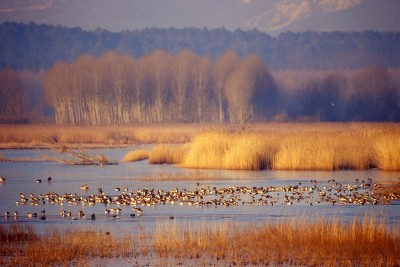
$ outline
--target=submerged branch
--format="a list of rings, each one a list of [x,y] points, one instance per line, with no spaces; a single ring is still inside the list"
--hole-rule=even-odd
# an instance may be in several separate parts
[[[53,157],[49,155],[45,155],[45,158],[48,160],[69,165],[116,165],[119,163],[110,161],[106,156],[98,152],[94,153],[90,153],[81,149],[76,149],[64,144],[60,144],[56,141],[52,140],[50,144],[51,150],[64,155],[60,158]]]

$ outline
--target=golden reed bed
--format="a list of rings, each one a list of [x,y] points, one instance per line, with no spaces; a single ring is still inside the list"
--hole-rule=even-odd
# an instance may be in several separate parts
[[[208,130],[194,136],[190,143],[180,146],[156,146],[149,154],[149,163],[171,163],[178,164],[182,167],[204,169],[258,170],[266,169],[287,170],[328,170],[351,169],[361,170],[373,168],[389,171],[400,171],[400,124],[321,124],[276,124],[256,125],[242,129],[220,129]]]
[[[161,266],[168,266],[161,264],[167,259],[176,258],[181,263],[194,264],[196,260],[207,260],[208,264],[260,265],[276,264],[317,266],[322,264],[326,266],[398,266],[400,262],[400,238],[397,230],[389,230],[382,224],[371,218],[360,221],[354,219],[352,223],[343,223],[336,219],[328,221],[321,219],[311,222],[303,218],[273,223],[264,222],[260,224],[231,222],[220,222],[192,224],[183,223],[179,224],[175,221],[159,222],[152,231],[144,232],[139,228],[139,232],[126,234],[122,237],[117,237],[112,234],[92,229],[71,229],[66,232],[50,230],[44,235],[37,234],[32,227],[20,225],[0,225],[0,266],[15,266],[82,265],[90,265],[91,260],[102,258],[136,259],[141,257],[143,266],[151,259],[158,258]]]
[[[192,124],[171,124],[116,126],[90,126],[22,125],[1,125],[0,140],[0,147],[45,147],[49,145],[49,141],[55,140],[59,143],[65,143],[77,145],[96,146],[130,145],[147,143],[154,144],[163,144],[155,147],[152,151],[134,150],[122,160],[127,161],[134,161],[148,159],[150,163],[158,164],[162,163],[179,164],[184,167],[193,168],[246,170],[274,169],[297,170],[318,170],[361,169],[378,168],[382,170],[393,171],[400,171],[400,124],[396,123],[271,123],[269,124],[252,124],[244,127]]]

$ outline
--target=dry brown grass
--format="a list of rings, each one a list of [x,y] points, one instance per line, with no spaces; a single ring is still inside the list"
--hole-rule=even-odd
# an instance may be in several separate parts
[[[87,230],[80,230],[61,232],[55,230],[51,230],[44,236],[36,234],[32,227],[16,225],[1,225],[0,230],[1,243],[0,248],[1,256],[0,265],[5,266],[44,266],[65,264],[69,265],[73,262],[78,262],[84,259],[90,259],[94,257],[110,257],[129,256],[133,251],[133,241],[129,238],[116,238],[111,234],[106,233],[89,229]]]
[[[190,142],[190,145],[185,145],[181,147],[168,145],[159,146],[149,153],[149,163],[162,163],[180,164],[185,167],[194,168],[250,170],[270,169],[311,170],[365,169],[377,167],[383,170],[400,170],[400,124],[392,123],[271,123],[269,124],[252,124],[243,129],[236,129],[232,126],[217,127],[213,130],[206,130],[211,125],[185,124],[172,124],[117,126],[94,126],[88,127],[78,126],[34,125],[1,125],[0,142],[1,147],[23,146],[28,147],[48,146],[49,139],[56,139],[58,143],[66,144],[89,144],[93,146],[120,146],[140,143],[171,144]],[[136,154],[137,160],[145,158],[144,154]]]
[[[215,223],[211,225],[204,223],[197,228],[192,225],[180,226],[176,224],[160,224],[154,239],[154,246],[157,252],[163,257],[188,257],[195,258],[208,257],[232,264],[257,264],[267,265],[272,263],[279,264],[313,265],[336,266],[397,266],[400,262],[400,238],[398,232],[394,231],[390,232],[383,226],[375,223],[372,219],[366,219],[359,223],[355,218],[352,224],[346,225],[338,220],[310,222],[296,219],[291,221],[286,221],[273,224],[266,222],[260,225],[250,224],[242,224],[229,222]]]
[[[149,158],[150,152],[146,150],[135,150],[127,153],[124,157],[122,161],[125,162],[132,162],[145,160]]]
[[[149,163],[152,164],[178,164],[182,163],[183,159],[187,153],[188,147],[187,145],[159,145],[154,147],[150,154],[149,159]]]
[[[321,219],[309,220],[305,218],[298,218],[271,223],[267,221],[263,223],[215,222],[204,222],[200,224],[186,223],[169,220],[163,223],[158,223],[155,231],[145,230],[139,225],[137,234],[124,234],[124,237],[115,237],[111,234],[91,229],[72,229],[62,232],[51,229],[47,230],[46,235],[39,235],[28,225],[0,225],[0,266],[37,266],[90,264],[90,260],[95,258],[136,257],[140,255],[159,259],[168,258],[181,258],[186,260],[208,258],[212,264],[248,264],[263,265],[272,264],[342,266],[398,266],[400,262],[400,238],[397,225],[392,225],[390,231],[385,220],[379,221],[373,216],[366,216],[361,222],[355,218],[351,223],[344,223],[334,218],[330,220]]]
[[[398,131],[389,130],[380,136],[375,140],[373,148],[374,150],[373,158],[375,163],[377,167],[383,170],[392,171],[400,170],[400,135]]]
[[[225,169],[236,169],[255,170],[264,169],[307,170],[366,169],[377,166],[383,170],[400,170],[400,124],[319,124],[272,124],[263,126],[256,125],[249,129],[237,131],[219,130],[204,132],[194,137],[189,149],[184,158],[182,166],[192,168]]]
[[[208,125],[182,124],[168,124],[146,125],[124,125],[102,126],[65,126],[51,124],[35,125],[3,125],[0,125],[0,147],[46,147],[50,139],[56,138],[59,143],[76,144],[87,144],[107,146],[119,146],[137,144],[144,144],[181,143],[188,142],[194,134],[202,131]]]

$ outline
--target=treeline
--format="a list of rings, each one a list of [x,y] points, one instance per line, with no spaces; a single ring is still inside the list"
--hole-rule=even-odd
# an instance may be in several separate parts
[[[99,57],[85,55],[71,63],[58,63],[46,73],[44,85],[46,97],[53,107],[57,124],[111,124],[167,122],[200,122],[244,124],[248,122],[294,120],[333,121],[400,121],[400,101],[399,88],[392,78],[396,73],[391,74],[386,68],[374,67],[352,72],[324,72],[318,75],[312,72],[306,77],[299,79],[292,73],[271,73],[257,54],[241,58],[235,51],[227,51],[215,60],[205,56],[200,56],[186,49],[175,56],[162,50],[158,50],[152,54],[139,58],[109,52]],[[295,80],[294,85],[288,87],[287,80]]]
[[[72,63],[59,63],[47,72],[44,85],[47,98],[54,108],[56,123],[61,124],[111,124],[134,123],[173,122],[220,122],[243,123],[249,121],[259,120],[271,113],[273,104],[276,97],[276,86],[271,75],[262,61],[257,55],[251,55],[243,59],[234,51],[226,52],[215,61],[206,56],[201,57],[188,50],[184,50],[175,56],[162,50],[158,50],[152,54],[137,59],[127,55],[120,55],[113,52],[109,52],[100,57],[94,57],[90,55],[84,55]]]
[[[195,28],[175,29],[159,29],[155,28],[140,30],[126,31],[115,33],[100,29],[93,31],[85,31],[79,28],[70,28],[32,23],[28,24],[12,22],[0,23],[0,68],[9,68],[19,70],[37,70],[50,68],[59,61],[66,61],[71,62],[84,54],[99,56],[109,51],[131,55],[136,58],[153,53],[158,49],[162,49],[171,54],[176,55],[185,49],[190,50],[199,55],[208,56],[215,60],[228,50],[234,50],[243,58],[256,52],[272,71],[288,69],[318,70],[366,68],[377,65],[387,68],[400,68],[400,62],[398,56],[400,52],[400,32],[324,32],[282,33],[276,37],[272,37],[255,29],[249,31],[237,30],[232,32],[225,29],[199,29]]]

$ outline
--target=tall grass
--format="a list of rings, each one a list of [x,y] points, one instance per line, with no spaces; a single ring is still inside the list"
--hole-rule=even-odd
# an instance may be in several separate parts
[[[45,236],[39,235],[30,226],[12,225],[0,225],[0,249],[1,255],[0,264],[3,266],[43,266],[67,264],[94,257],[112,257],[127,256],[133,252],[133,243],[131,239],[127,238],[122,238],[118,239],[111,234],[107,234],[103,232],[88,229],[62,232],[51,230]]]
[[[192,168],[227,169],[243,169],[248,170],[271,169],[298,170],[326,170],[349,169],[367,169],[373,167],[377,167],[383,170],[400,170],[400,125],[394,124],[325,124],[287,124],[286,129],[279,125],[276,130],[270,128],[239,131],[216,130],[205,132],[195,136],[190,144],[190,148],[184,157],[182,166]]]
[[[257,132],[244,133],[230,132],[226,130],[221,131],[213,130],[196,136],[190,145],[190,148],[184,158],[183,162],[183,166],[187,167],[196,168],[227,169],[254,170],[258,170],[272,167],[272,161],[277,149],[276,144],[277,139],[276,136],[266,136]]]
[[[267,222],[260,225],[252,224],[243,224],[228,222],[209,224],[202,223],[198,228],[190,224],[183,227],[176,224],[160,224],[154,239],[154,245],[157,252],[163,257],[173,256],[178,257],[190,257],[195,258],[210,257],[234,264],[261,264],[265,265],[273,263],[278,264],[316,265],[335,266],[339,265],[354,266],[397,266],[400,262],[400,237],[397,231],[389,232],[384,226],[374,223],[373,219],[365,219],[360,222],[355,219],[349,226],[337,220],[327,221],[322,219],[315,222],[309,222],[305,218],[271,224]]]
[[[373,149],[374,149],[373,159],[377,167],[383,170],[392,171],[400,170],[400,137],[399,132],[395,131],[386,131],[385,133],[378,137],[374,143]]]
[[[167,144],[180,144],[190,142],[182,147],[166,145],[157,147],[148,155],[150,163],[167,163],[180,164],[185,167],[196,168],[253,170],[268,169],[313,170],[360,169],[377,167],[383,170],[400,170],[400,124],[390,123],[271,123],[269,124],[252,124],[243,129],[225,126],[210,130],[206,130],[210,125],[184,124],[136,125],[126,126],[93,126],[89,127],[81,126],[33,125],[1,125],[0,138],[0,147],[24,146],[30,147],[47,146],[49,139],[65,144],[88,144],[92,146],[129,145],[140,143]],[[139,160],[148,157],[143,153],[136,152],[130,160]]]
[[[159,145],[154,147],[150,154],[149,159],[149,163],[152,164],[180,164],[183,160],[184,156],[186,155],[187,149],[188,149],[186,145]]]
[[[91,229],[72,229],[62,232],[50,229],[45,235],[39,235],[31,227],[24,225],[0,225],[0,266],[44,266],[89,264],[92,258],[135,257],[140,255],[159,259],[168,258],[181,258],[193,264],[192,259],[208,259],[213,264],[268,265],[266,264],[344,266],[398,266],[400,262],[400,238],[397,224],[388,230],[385,220],[379,221],[372,215],[361,220],[354,219],[351,223],[345,223],[335,218],[328,220],[322,218],[313,220],[298,218],[271,223],[267,221],[262,223],[216,222],[204,222],[199,224],[185,223],[170,220],[158,223],[154,231],[144,230],[139,225],[137,234],[125,233],[123,237],[116,237],[111,234]]]
[[[133,150],[135,151],[131,151],[126,154],[123,159],[123,162],[131,162],[140,161],[148,159],[150,154],[149,151],[145,150]]]

